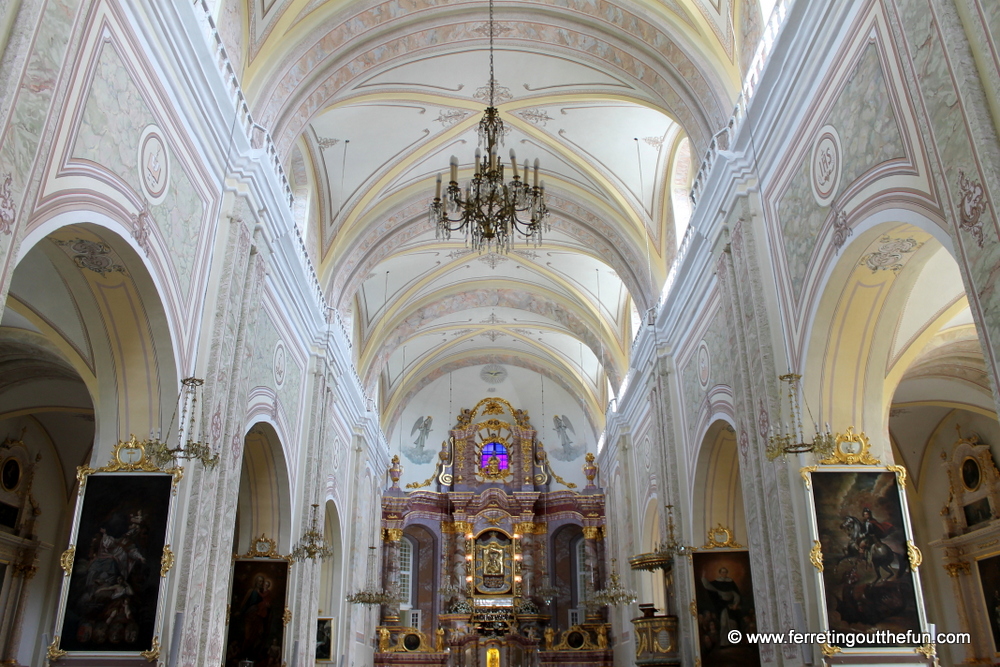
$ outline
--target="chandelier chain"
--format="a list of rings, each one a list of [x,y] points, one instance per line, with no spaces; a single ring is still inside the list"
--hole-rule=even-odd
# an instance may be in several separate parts
[[[494,62],[494,33],[495,29],[494,16],[494,1],[490,0],[489,5],[489,65],[490,69],[489,90],[490,107],[495,106],[495,85]]]

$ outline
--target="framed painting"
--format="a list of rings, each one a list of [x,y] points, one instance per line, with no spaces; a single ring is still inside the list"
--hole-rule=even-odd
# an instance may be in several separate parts
[[[695,608],[691,610],[696,616],[698,635],[698,647],[702,667],[760,667],[759,646],[744,641],[731,642],[731,631],[737,630],[742,634],[757,631],[754,597],[749,552],[733,541],[731,531],[721,526],[709,533],[708,544],[692,553],[691,559],[695,596]],[[716,535],[725,535],[724,539],[716,539]]]
[[[317,628],[316,643],[315,660],[319,662],[327,662],[333,660],[334,617],[321,617],[317,619]]]
[[[977,560],[977,569],[979,577],[980,587],[990,626],[990,635],[993,641],[993,650],[995,655],[1000,654],[1000,553]]]
[[[916,571],[923,559],[914,543],[905,498],[906,471],[900,466],[884,466],[868,452],[870,445],[866,436],[848,429],[847,433],[838,436],[833,454],[816,465],[803,468],[800,473],[810,493],[813,542],[809,556],[818,576],[825,610],[821,629],[831,634],[823,651],[878,653],[921,653],[928,650],[922,643],[926,626],[920,584]],[[864,639],[853,633],[866,633]]]
[[[234,560],[233,565],[225,662],[224,667],[238,667],[247,660],[256,665],[281,665],[284,648],[284,629],[290,618],[286,605],[288,577],[291,560],[277,553],[275,541],[262,535],[254,541],[246,554]]]
[[[134,657],[143,661],[153,660],[159,655],[159,630],[164,612],[162,590],[175,558],[167,543],[172,517],[172,500],[183,471],[179,468],[162,470],[147,459],[144,444],[133,438],[118,442],[110,464],[96,470],[85,466],[78,468],[79,494],[69,547],[59,560],[65,573],[56,625],[58,633],[47,651],[51,661],[80,657]]]

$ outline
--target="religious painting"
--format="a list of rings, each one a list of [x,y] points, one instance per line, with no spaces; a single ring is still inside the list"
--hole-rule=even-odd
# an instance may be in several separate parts
[[[280,667],[282,663],[287,585],[290,562],[274,553],[274,541],[262,538],[270,547],[259,552],[251,548],[250,557],[234,560],[232,580],[225,667],[240,667],[241,662],[248,661],[259,667]]]
[[[316,661],[331,661],[333,653],[334,619],[329,617],[321,617],[317,619],[317,628],[315,658]]]
[[[59,632],[59,650],[75,652],[142,652],[150,649],[156,637],[161,585],[161,564],[167,531],[173,480],[170,474],[150,474],[100,473],[86,476],[82,506],[79,515],[71,560],[64,557],[64,565],[69,571],[69,580]]]
[[[972,527],[992,519],[992,513],[988,497],[985,496],[962,507],[966,522],[967,527]]]
[[[973,492],[978,489],[982,478],[980,464],[974,457],[968,456],[963,461],[961,468],[962,481],[966,491]]]
[[[0,487],[5,491],[13,492],[16,491],[22,476],[20,463],[17,458],[10,457],[3,461],[2,465],[0,465]]]
[[[814,470],[808,480],[811,485],[817,538],[811,559],[821,573],[826,608],[827,630],[844,633],[889,631],[893,633],[920,632],[922,626],[918,598],[918,585],[911,567],[909,551],[911,537],[897,471],[867,466],[852,469],[839,465],[836,470]],[[872,647],[890,648],[915,644],[867,644]]]
[[[700,655],[702,667],[727,667],[760,666],[758,645],[747,643],[744,638],[737,642],[731,641],[737,629],[742,635],[757,631],[751,570],[748,550],[727,550],[697,551],[692,554]]]
[[[981,589],[986,607],[994,649],[994,653],[1000,653],[1000,555],[994,555],[989,557],[978,560],[977,565]]]

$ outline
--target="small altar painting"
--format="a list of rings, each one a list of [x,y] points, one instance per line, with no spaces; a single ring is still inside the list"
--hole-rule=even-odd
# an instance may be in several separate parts
[[[283,559],[255,559],[240,559],[234,562],[225,667],[238,667],[242,661],[251,661],[255,665],[281,665],[284,635],[284,618],[289,562]]]
[[[749,553],[745,550],[722,550],[692,553],[692,561],[694,572],[700,654],[702,667],[727,667],[760,666],[758,647],[743,640],[732,642],[737,630],[742,635],[757,631]]]

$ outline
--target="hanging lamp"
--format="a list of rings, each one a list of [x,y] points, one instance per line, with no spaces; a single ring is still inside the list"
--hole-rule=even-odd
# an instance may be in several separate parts
[[[479,124],[479,144],[486,152],[476,149],[473,178],[463,189],[458,182],[458,159],[453,156],[450,162],[450,180],[443,193],[441,174],[437,177],[435,198],[430,206],[429,217],[436,227],[438,239],[448,240],[453,232],[465,233],[467,244],[475,251],[509,252],[515,235],[537,245],[541,242],[543,229],[549,216],[544,197],[544,185],[539,180],[539,160],[533,162],[532,185],[528,185],[529,169],[526,159],[520,172],[514,151],[510,151],[511,180],[505,182],[505,167],[499,153],[506,130],[496,105],[496,81],[494,75],[494,2],[489,0],[489,104]]]

